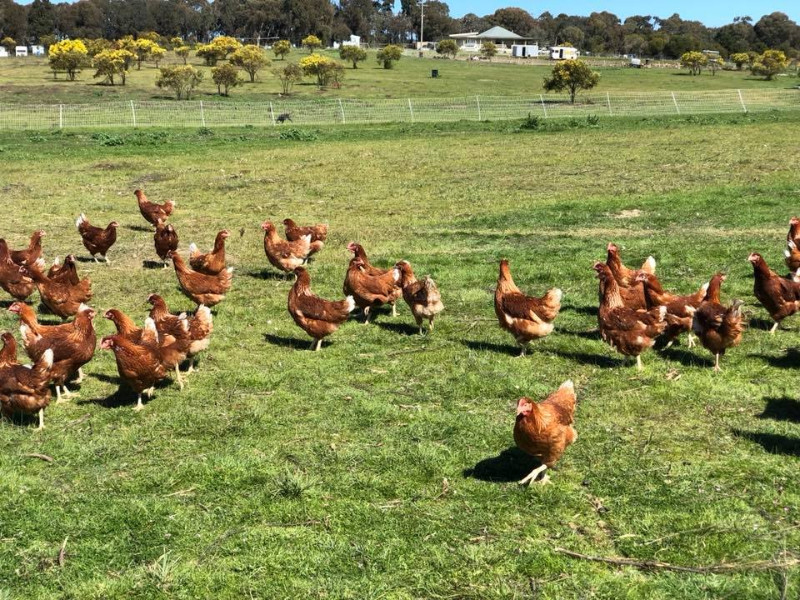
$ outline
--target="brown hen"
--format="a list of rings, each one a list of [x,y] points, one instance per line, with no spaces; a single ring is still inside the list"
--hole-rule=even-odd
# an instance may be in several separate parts
[[[310,286],[311,282],[310,277],[306,269],[298,266],[295,270],[296,279],[289,293],[288,300],[288,310],[296,324],[308,334],[313,340],[311,347],[315,351],[319,350],[323,339],[337,330],[340,325],[345,322],[355,307],[355,302],[353,296],[348,296],[342,301],[331,301],[323,299],[312,292]]]

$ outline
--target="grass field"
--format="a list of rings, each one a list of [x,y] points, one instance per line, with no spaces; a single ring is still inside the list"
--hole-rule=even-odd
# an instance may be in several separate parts
[[[507,95],[522,96],[542,93],[542,80],[553,67],[546,65],[524,65],[411,58],[407,56],[400,60],[392,70],[382,69],[375,60],[373,51],[357,70],[348,69],[341,89],[320,91],[310,79],[294,87],[294,97],[456,97],[468,95]],[[0,103],[89,103],[128,99],[139,100],[171,98],[170,94],[155,87],[155,81],[158,70],[152,65],[144,64],[141,71],[131,68],[126,86],[107,86],[92,78],[93,70],[86,68],[75,82],[66,81],[62,73],[55,82],[44,58],[0,60]],[[666,69],[632,69],[625,67],[597,67],[602,76],[597,91],[686,91],[716,89],[784,88],[797,86],[798,80],[796,76],[782,76],[769,83],[746,72],[720,71],[713,77],[709,72],[693,78],[686,70]],[[233,89],[229,98],[218,97],[210,75],[210,70],[194,57],[191,63],[205,72],[205,80],[198,90],[198,99],[229,101],[255,101],[276,98],[280,91],[280,84],[268,68],[261,72],[257,81]],[[295,50],[287,59],[295,62],[306,54]],[[439,79],[430,79],[431,69],[439,69]],[[273,61],[272,66],[282,66],[283,61]],[[167,56],[174,61],[171,53]]]
[[[72,223],[82,210],[95,222],[120,221],[120,236],[110,266],[80,263],[94,283],[96,309],[118,307],[142,321],[148,292],[162,293],[174,311],[193,308],[177,289],[173,270],[143,268],[155,255],[131,191],[142,186],[153,200],[176,199],[175,223],[184,251],[191,240],[208,247],[219,227],[234,230],[227,252],[236,270],[233,289],[217,311],[213,343],[183,392],[168,384],[137,414],[129,391],[119,389],[113,357],[101,350],[88,366],[80,398],[47,409],[42,433],[27,420],[0,424],[0,598],[749,598],[793,598],[800,592],[800,569],[706,575],[620,568],[568,558],[555,549],[692,566],[795,559],[800,545],[798,317],[770,336],[765,311],[754,304],[748,252],[760,251],[779,272],[788,219],[798,208],[800,153],[796,116],[761,115],[543,124],[538,131],[520,131],[517,123],[320,128],[307,142],[282,140],[272,130],[111,132],[123,143],[109,148],[98,134],[0,134],[1,182],[6,208],[2,235],[18,248],[34,228],[46,228],[45,255],[84,254]],[[374,263],[387,266],[402,258],[438,281],[446,308],[432,336],[417,336],[407,306],[369,326],[348,322],[315,354],[285,310],[289,282],[274,274],[263,253],[259,223],[286,217],[331,224],[329,243],[310,268],[314,290],[327,297],[340,297],[349,240],[360,240]],[[744,298],[751,326],[715,375],[709,353],[684,346],[644,354],[641,374],[600,340],[596,330],[597,285],[591,266],[612,239],[621,245],[623,260],[633,266],[652,253],[665,288],[691,292],[718,269],[727,272],[722,301]],[[579,440],[566,453],[548,486],[520,488],[515,482],[532,464],[513,449],[514,406],[521,394],[540,399],[569,377],[577,383]],[[508,257],[518,286],[534,294],[556,285],[566,293],[555,331],[519,360],[512,340],[494,321],[492,293],[500,257]],[[16,331],[17,321],[3,310],[0,329]],[[97,318],[99,335],[112,333],[111,322]],[[64,565],[57,559],[66,537]]]

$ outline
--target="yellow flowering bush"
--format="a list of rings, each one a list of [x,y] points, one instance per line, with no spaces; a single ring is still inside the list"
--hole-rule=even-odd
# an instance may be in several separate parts
[[[291,43],[287,40],[279,40],[273,44],[272,49],[277,58],[283,60],[285,56],[289,54],[291,50]]]
[[[243,69],[250,77],[250,82],[254,82],[256,74],[263,68],[268,65],[270,61],[265,55],[263,50],[258,45],[245,45],[234,52],[230,58],[230,63]]]
[[[134,54],[126,50],[116,49],[108,49],[100,52],[94,56],[93,63],[96,70],[94,77],[102,77],[113,86],[115,76],[119,76],[123,86],[126,82],[127,66],[134,58]]]
[[[777,50],[766,50],[759,56],[755,60],[751,68],[752,74],[764,76],[766,80],[772,80],[774,76],[784,71],[789,66],[789,61],[783,51]]]
[[[544,79],[543,86],[546,91],[555,91],[560,92],[566,90],[569,94],[571,103],[574,103],[575,97],[578,91],[582,89],[590,89],[596,86],[599,82],[600,74],[592,70],[584,61],[573,59],[559,61],[555,64],[550,76]]]
[[[311,76],[316,77],[318,86],[321,88],[325,87],[332,82],[337,82],[343,77],[344,65],[329,57],[314,53],[300,60],[299,65],[305,76]]]
[[[57,71],[65,71],[70,81],[74,81],[77,73],[80,68],[88,63],[88,51],[82,40],[65,40],[49,46],[48,55],[49,64],[55,75]]]
[[[314,50],[322,46],[322,41],[316,35],[310,34],[302,40],[302,45],[308,49],[312,54]]]
[[[700,51],[690,51],[683,54],[680,59],[682,66],[689,68],[691,75],[699,75],[704,67],[708,65],[708,57]]]

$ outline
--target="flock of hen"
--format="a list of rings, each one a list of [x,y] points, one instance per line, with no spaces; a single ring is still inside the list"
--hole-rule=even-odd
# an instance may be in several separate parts
[[[54,385],[58,402],[71,394],[65,385],[77,375],[77,384],[83,379],[82,366],[92,359],[96,344],[90,279],[80,279],[73,254],[46,270],[41,256],[43,231],[36,231],[25,250],[13,251],[0,239],[0,286],[17,300],[7,309],[19,316],[21,338],[32,365],[18,364],[15,336],[3,332],[0,354],[0,406],[3,416],[10,417],[15,411],[39,415],[39,428],[43,428],[43,412],[51,400],[50,384]],[[208,347],[213,327],[211,308],[221,302],[231,287],[233,269],[226,266],[225,247],[228,230],[218,232],[212,252],[203,254],[191,243],[188,266],[178,252],[178,235],[168,220],[176,206],[171,200],[162,205],[148,201],[142,190],[135,191],[140,213],[155,227],[154,248],[165,265],[171,260],[182,292],[199,306],[193,314],[172,315],[162,297],[152,293],[147,300],[153,306],[141,329],[121,310],[109,309],[103,315],[115,324],[118,333],[102,338],[100,347],[114,352],[120,377],[137,393],[136,411],[142,408],[142,394],[152,395],[155,385],[174,370],[176,382],[183,388],[180,365],[189,359],[188,373],[194,370],[194,358]],[[715,356],[715,370],[719,370],[720,355],[740,342],[743,329],[740,300],[726,307],[720,303],[720,287],[726,276],[718,272],[694,294],[681,296],[665,292],[655,274],[655,260],[650,256],[637,271],[623,266],[617,245],[608,244],[606,262],[593,265],[599,280],[598,324],[602,338],[621,354],[636,357],[638,368],[642,368],[640,355],[662,335],[669,347],[682,333],[687,333],[689,348],[694,344],[693,332]],[[368,324],[371,309],[389,304],[395,316],[395,304],[401,297],[407,302],[422,334],[425,320],[432,331],[435,317],[444,309],[436,283],[429,277],[417,280],[408,261],[399,261],[391,270],[371,266],[363,247],[353,241],[347,246],[352,255],[343,285],[344,299],[336,302],[323,299],[311,292],[309,273],[304,266],[324,246],[328,226],[299,227],[289,218],[284,223],[286,239],[281,238],[272,222],[263,222],[265,254],[273,267],[296,276],[288,298],[288,310],[297,325],[311,337],[314,350],[348,318],[357,305]],[[555,462],[578,435],[572,426],[576,401],[573,383],[568,380],[544,401],[536,403],[527,398],[519,399],[514,434],[517,445],[542,463],[520,483],[532,481]],[[552,289],[539,298],[524,295],[514,283],[507,260],[502,260],[494,300],[499,325],[513,336],[524,353],[531,341],[550,335],[561,306],[562,290]],[[754,294],[774,319],[773,334],[781,320],[799,311],[800,299],[800,219],[792,218],[787,238],[786,263],[795,276],[782,277],[771,271],[759,253],[749,255],[755,274]],[[116,241],[117,221],[103,228],[93,226],[82,213],[75,223],[85,247],[96,261],[98,255],[108,262],[107,253]],[[40,325],[34,309],[25,302],[36,288],[47,310],[70,322],[57,325]]]

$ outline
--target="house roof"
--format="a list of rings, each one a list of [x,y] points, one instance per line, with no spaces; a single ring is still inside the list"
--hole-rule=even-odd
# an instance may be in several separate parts
[[[499,26],[495,26],[475,36],[478,38],[485,39],[508,39],[521,40],[525,38],[504,28]]]

